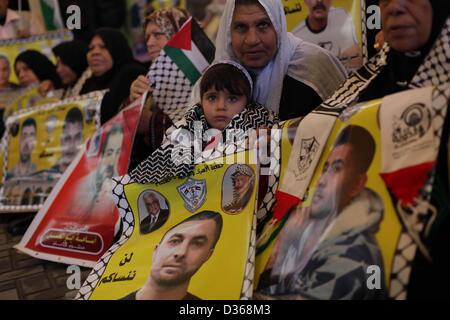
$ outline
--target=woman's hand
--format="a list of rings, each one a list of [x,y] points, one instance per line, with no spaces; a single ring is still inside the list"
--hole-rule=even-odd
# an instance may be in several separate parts
[[[44,97],[49,93],[47,92],[54,90],[54,87],[52,82],[50,81],[52,80],[45,80],[41,82],[40,82],[38,87],[38,91],[41,96]]]
[[[139,75],[137,79],[133,81],[130,87],[130,101],[133,101],[138,98],[148,90],[150,85],[150,82],[145,75]]]

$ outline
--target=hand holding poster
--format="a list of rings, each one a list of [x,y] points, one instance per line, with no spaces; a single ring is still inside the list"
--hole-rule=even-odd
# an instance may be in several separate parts
[[[36,216],[21,241],[16,247],[20,250],[39,258],[71,264],[77,264],[85,266],[93,266],[109,247],[119,226],[117,209],[112,199],[111,193],[112,185],[111,177],[127,173],[132,143],[139,120],[141,109],[141,101],[137,101],[106,123],[92,135],[62,176],[55,187],[42,208]]]
[[[254,207],[257,182],[254,165],[239,163],[233,163],[233,155],[218,162],[213,161],[202,163],[196,166],[192,175],[186,178],[175,178],[159,184],[140,184],[130,181],[129,175],[118,179],[117,185],[113,189],[115,200],[118,205],[124,225],[122,237],[99,261],[78,294],[78,299],[195,299],[236,299],[251,297],[252,264],[254,237]]]
[[[8,118],[5,138],[6,151],[4,157],[4,163],[2,185],[0,189],[1,202],[0,210],[8,212],[38,210],[67,167],[75,157],[79,149],[91,133],[95,131],[98,123],[97,117],[103,93],[99,92],[50,104],[43,105],[39,107],[22,111]]]

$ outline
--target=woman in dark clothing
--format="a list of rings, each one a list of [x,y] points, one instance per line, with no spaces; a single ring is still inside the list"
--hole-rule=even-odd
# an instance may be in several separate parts
[[[50,60],[43,54],[35,50],[26,50],[17,56],[14,65],[15,71],[19,80],[20,86],[24,88],[34,83],[48,83],[46,90],[43,90],[46,92],[50,90],[62,88],[61,81],[56,71],[56,68]]]
[[[421,35],[413,36],[405,36],[410,41],[402,40],[404,41],[396,40],[395,34],[389,29],[389,25],[383,28],[385,40],[391,48],[387,54],[386,66],[381,70],[379,74],[360,94],[358,100],[363,101],[374,99],[390,94],[408,89],[410,82],[432,47],[441,31],[448,17],[450,8],[448,1],[443,0],[423,1],[418,1],[418,4],[422,2],[422,6],[416,6],[413,8],[418,8],[415,14],[424,20],[422,25],[418,25],[418,32],[428,34],[428,38],[420,39]],[[388,1],[384,0],[379,1],[382,10],[382,19],[388,23],[393,15],[397,14],[406,15],[405,8],[396,3],[388,6]],[[429,9],[424,9],[423,5],[425,5]],[[430,10],[427,15],[426,10]],[[396,23],[395,21],[390,24]]]
[[[79,92],[74,91],[75,85],[82,75],[88,66],[86,58],[88,50],[88,46],[84,41],[78,40],[74,40],[72,41],[64,42],[59,44],[52,49],[57,61],[56,70],[61,79],[61,81],[65,90],[65,97],[76,96]]]
[[[92,77],[86,80],[80,92],[82,94],[99,90],[109,89],[102,100],[101,113],[101,123],[103,124],[111,118],[118,112],[120,104],[125,98],[129,96],[129,88],[131,83],[138,75],[147,73],[145,67],[133,59],[132,52],[126,39],[120,31],[110,28],[101,28],[95,32],[89,45],[87,56],[87,61],[89,66],[92,71]]]
[[[169,40],[179,29],[190,16],[186,10],[180,8],[172,7],[170,8],[164,8],[155,11],[146,17],[143,25],[144,35],[148,53],[152,64],[157,59],[161,51]],[[139,97],[149,89],[149,80],[144,76],[140,76],[133,81],[130,90],[130,95],[129,100],[132,101]]]

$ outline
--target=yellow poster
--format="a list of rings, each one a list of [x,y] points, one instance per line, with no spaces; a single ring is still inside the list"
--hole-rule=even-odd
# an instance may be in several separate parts
[[[80,289],[78,299],[165,299],[183,300],[239,299],[252,290],[244,280],[252,280],[253,274],[247,264],[247,259],[253,250],[249,250],[251,240],[254,215],[254,207],[257,182],[256,166],[248,163],[234,163],[234,156],[229,156],[218,162],[208,162],[197,165],[192,175],[183,179],[176,178],[158,185],[142,185],[135,183],[119,183],[115,189],[123,190],[122,198],[118,195],[117,203],[125,224],[122,238],[100,260],[93,270],[105,269],[93,283],[87,284]],[[90,286],[95,287],[93,292],[84,290]]]
[[[103,95],[102,91],[41,106],[20,112],[8,118],[6,129],[6,151],[4,157],[4,163],[1,193],[2,199],[0,210],[5,211],[16,211],[38,209],[71,162],[86,139],[97,129],[99,108]]]
[[[56,31],[54,32],[49,32],[43,35],[33,36],[23,39],[12,39],[0,41],[1,54],[0,55],[4,57],[8,60],[10,69],[10,76],[9,81],[11,82],[18,83],[17,75],[15,74],[14,67],[15,59],[21,52],[32,49],[32,50],[36,50],[47,56],[55,64],[56,60],[51,49],[60,43],[65,41],[69,41],[73,39],[73,34],[69,31]]]
[[[255,298],[260,299],[271,297],[286,299],[381,299],[389,297],[397,299],[406,298],[412,261],[419,250],[425,258],[431,257],[425,239],[433,223],[438,220],[432,211],[421,212],[423,204],[428,200],[422,190],[428,188],[427,183],[437,156],[438,145],[433,131],[440,123],[431,116],[434,108],[440,108],[445,99],[438,101],[438,95],[432,96],[432,88],[424,88],[401,93],[355,106],[344,111],[335,122],[321,153],[311,149],[311,144],[306,143],[300,154],[290,154],[298,166],[306,165],[300,159],[320,157],[304,195],[293,195],[301,198],[300,204],[286,212],[281,221],[269,221],[258,239],[255,273]],[[283,175],[294,175],[291,171]]]
[[[348,72],[358,69],[362,64],[363,41],[362,37],[362,18],[361,14],[364,1],[358,0],[327,0],[323,1],[313,0],[281,0],[284,6],[287,23],[287,29],[300,39],[316,44],[332,52],[343,64]]]

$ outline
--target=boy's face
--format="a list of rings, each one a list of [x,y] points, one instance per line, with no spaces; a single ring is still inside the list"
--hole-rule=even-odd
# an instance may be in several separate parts
[[[232,94],[226,89],[219,91],[214,88],[210,88],[202,95],[202,105],[206,119],[209,125],[214,128],[222,131],[230,122],[233,117],[244,109],[247,103],[247,99],[245,95],[236,95]]]

